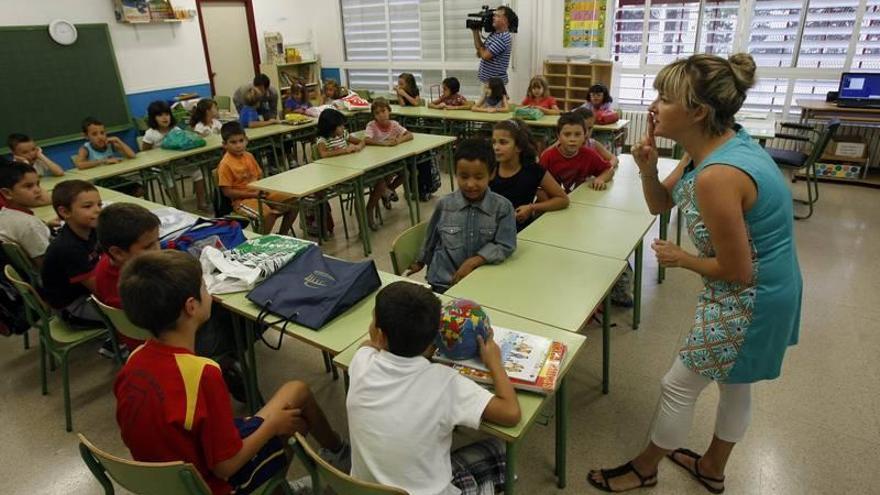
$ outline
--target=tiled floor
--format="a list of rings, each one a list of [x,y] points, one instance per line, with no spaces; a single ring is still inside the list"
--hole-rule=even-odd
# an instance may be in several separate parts
[[[800,344],[789,351],[780,380],[756,385],[753,423],[744,442],[735,449],[727,475],[727,494],[771,494],[880,493],[880,413],[880,267],[877,263],[880,240],[880,190],[822,184],[822,200],[813,219],[796,223],[800,260],[805,282],[804,310]],[[601,355],[600,329],[594,325],[585,330],[591,344],[571,371],[568,489],[556,490],[553,474],[553,424],[534,427],[524,442],[519,463],[519,493],[593,493],[583,479],[589,468],[614,466],[634,455],[647,440],[659,393],[659,379],[667,369],[690,322],[700,279],[692,273],[672,269],[663,285],[655,284],[655,261],[647,249],[643,324],[639,331],[630,330],[630,313],[614,311],[611,394],[600,394]],[[59,372],[50,376],[50,396],[41,396],[37,350],[23,351],[20,338],[0,340],[0,437],[0,469],[5,493],[101,493],[79,458],[74,434],[64,432]],[[113,453],[128,455],[117,434],[112,394],[113,366],[91,348],[75,353],[71,369],[75,429]],[[263,392],[270,393],[285,380],[302,379],[310,383],[335,426],[344,431],[346,423],[342,384],[323,372],[320,353],[288,338],[279,352],[258,348],[260,382]],[[409,224],[404,205],[396,202],[381,231],[373,235],[374,256],[380,269],[391,270],[387,251],[395,235]],[[698,451],[707,445],[712,432],[717,392],[711,387],[701,400],[688,447]],[[656,494],[702,494],[706,491],[668,462],[662,464]],[[328,253],[351,259],[362,257],[357,240],[345,241],[338,220],[336,238],[324,247]],[[291,476],[302,472],[297,466]]]

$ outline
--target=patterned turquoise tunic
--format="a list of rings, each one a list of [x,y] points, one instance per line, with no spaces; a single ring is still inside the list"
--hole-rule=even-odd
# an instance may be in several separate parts
[[[713,152],[699,165],[690,164],[673,190],[673,198],[686,220],[689,235],[700,257],[714,257],[715,253],[696,198],[695,183],[697,176],[709,166],[721,164],[735,167],[750,176],[757,188],[757,201],[745,215],[752,257],[754,278],[752,284],[745,285],[703,278],[704,288],[698,298],[694,323],[679,353],[680,359],[690,369],[711,379],[727,383],[749,383],[778,377],[786,347],[797,343],[801,310],[802,282],[793,234],[793,215],[792,196],[779,169],[772,159],[744,130],[736,126],[736,135]]]

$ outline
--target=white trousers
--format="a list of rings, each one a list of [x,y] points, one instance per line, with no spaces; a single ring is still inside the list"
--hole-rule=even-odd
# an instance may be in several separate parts
[[[689,369],[677,358],[671,368],[661,381],[662,391],[659,410],[652,433],[652,442],[660,448],[669,450],[684,447],[693,419],[696,401],[701,393],[712,380]],[[751,420],[751,384],[728,384],[718,383],[720,394],[716,417],[715,436],[724,441],[736,443],[742,440]]]

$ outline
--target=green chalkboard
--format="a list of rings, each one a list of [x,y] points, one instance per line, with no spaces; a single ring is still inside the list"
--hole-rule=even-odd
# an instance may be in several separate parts
[[[0,27],[0,65],[3,69],[0,97],[0,135],[5,146],[5,137],[13,131],[27,134],[42,144],[52,144],[81,139],[81,121],[88,116],[93,116],[104,122],[108,130],[116,131],[131,127],[132,123],[107,24],[77,24],[78,39],[74,44],[66,46],[58,44],[49,37],[48,26],[26,26]]]

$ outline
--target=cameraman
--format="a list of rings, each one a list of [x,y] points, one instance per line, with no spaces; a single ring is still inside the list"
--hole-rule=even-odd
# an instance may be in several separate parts
[[[483,41],[480,35],[480,29],[472,29],[474,44],[478,57],[481,58],[478,73],[478,77],[485,88],[489,79],[493,77],[500,77],[506,85],[508,81],[507,69],[509,64],[512,47],[512,39],[510,31],[517,31],[518,18],[515,12],[508,6],[499,6],[494,13],[492,26],[495,30]]]

